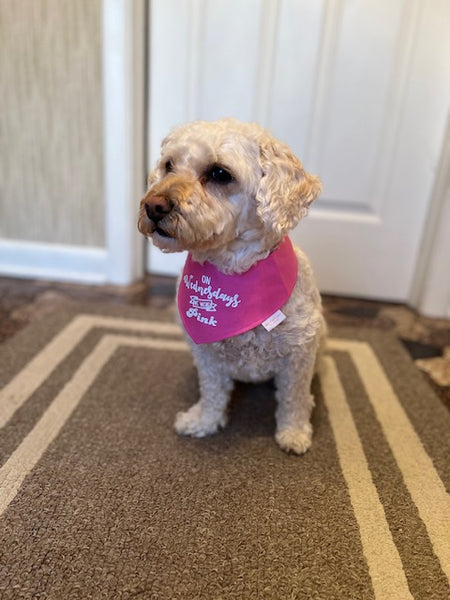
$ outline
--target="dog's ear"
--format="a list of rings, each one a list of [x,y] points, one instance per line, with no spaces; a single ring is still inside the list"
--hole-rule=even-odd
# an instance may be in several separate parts
[[[301,163],[286,145],[270,137],[260,144],[260,164],[262,172],[262,176],[256,196],[258,214],[267,229],[271,229],[279,235],[284,235],[298,223],[302,217],[306,216],[310,205],[321,192],[321,184],[319,178],[305,172]]]

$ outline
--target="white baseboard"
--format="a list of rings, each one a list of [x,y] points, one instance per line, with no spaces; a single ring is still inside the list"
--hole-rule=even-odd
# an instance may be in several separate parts
[[[79,283],[99,284],[107,283],[107,252],[106,248],[76,246],[30,242],[15,240],[0,239],[0,275],[23,278],[34,278]]]

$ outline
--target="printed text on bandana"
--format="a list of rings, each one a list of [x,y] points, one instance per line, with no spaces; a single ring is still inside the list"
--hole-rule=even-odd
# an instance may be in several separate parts
[[[224,292],[221,287],[214,288],[211,282],[211,277],[202,274],[201,282],[192,275],[184,275],[183,282],[186,288],[191,292],[196,292],[190,295],[189,307],[186,313],[186,317],[194,319],[203,324],[216,327],[218,323],[214,315],[209,314],[217,311],[218,305],[220,303],[227,308],[237,308],[241,301],[238,294],[230,295]]]

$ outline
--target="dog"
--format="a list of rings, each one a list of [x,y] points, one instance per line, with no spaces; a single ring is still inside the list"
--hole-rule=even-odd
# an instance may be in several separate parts
[[[235,381],[256,382],[274,379],[276,391],[276,440],[283,451],[302,455],[310,448],[312,439],[310,417],[314,404],[311,388],[316,362],[325,334],[320,296],[309,261],[303,252],[292,245],[287,234],[306,215],[311,204],[322,191],[319,178],[306,172],[301,163],[288,146],[274,138],[259,125],[227,118],[212,122],[195,121],[176,128],[163,140],[160,158],[148,178],[148,189],[140,204],[138,229],[164,252],[188,251],[188,258],[178,285],[178,307],[199,376],[200,398],[188,411],[176,414],[175,429],[178,434],[201,437],[215,433],[227,423],[227,408]]]

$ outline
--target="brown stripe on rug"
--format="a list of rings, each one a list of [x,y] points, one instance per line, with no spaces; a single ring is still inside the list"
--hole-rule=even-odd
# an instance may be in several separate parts
[[[425,600],[431,597],[445,598],[448,593],[448,583],[434,552],[424,524],[406,487],[401,472],[384,435],[357,369],[348,353],[340,352],[334,354],[345,391],[364,448],[364,452],[370,467],[370,472],[383,507],[393,540],[399,551],[400,556],[405,558],[403,566],[413,597]]]
[[[450,596],[450,504],[447,492],[450,460],[449,417],[395,339],[387,333],[350,330],[333,331],[325,367],[313,383],[317,404],[313,418],[315,431],[313,447],[304,457],[287,456],[274,444],[274,399],[271,384],[236,386],[228,429],[202,441],[176,437],[172,427],[174,414],[197,400],[197,379],[188,350],[167,311],[74,305],[27,328],[0,349],[0,514],[0,597],[5,598],[59,598],[251,599],[443,599]]]

